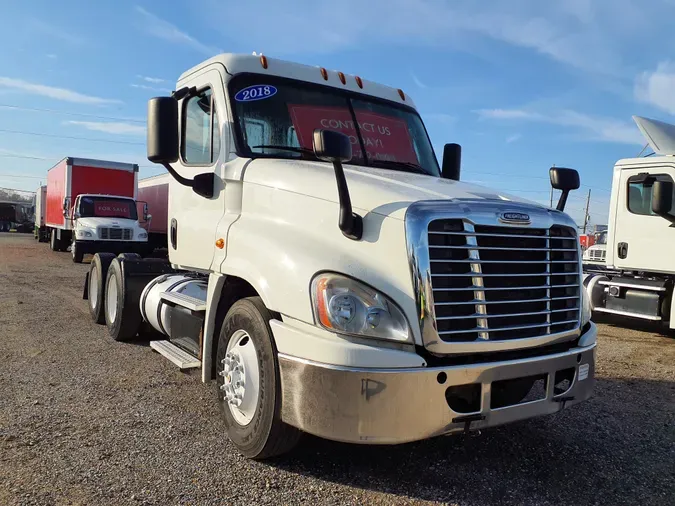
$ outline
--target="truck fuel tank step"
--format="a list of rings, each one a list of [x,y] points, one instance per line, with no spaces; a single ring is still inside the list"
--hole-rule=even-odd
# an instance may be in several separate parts
[[[203,300],[178,292],[162,292],[159,297],[167,303],[183,307],[191,311],[197,312],[206,311],[206,304]]]
[[[150,341],[150,347],[179,367],[181,370],[201,367],[201,361],[180,348],[176,346],[167,340],[162,341]]]

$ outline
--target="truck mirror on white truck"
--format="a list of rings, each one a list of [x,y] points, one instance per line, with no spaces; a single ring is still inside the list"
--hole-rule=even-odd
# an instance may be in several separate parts
[[[206,198],[212,198],[214,194],[215,180],[215,174],[211,172],[199,174],[192,179],[185,178],[175,171],[170,164],[176,162],[179,156],[178,129],[178,100],[175,93],[173,97],[156,97],[149,100],[148,107],[147,152],[148,159],[152,162],[162,164],[178,183],[192,188],[195,193]],[[189,89],[182,96],[193,92]]]
[[[669,181],[655,181],[652,190],[652,199],[651,206],[654,213],[672,222],[675,222],[675,216],[671,215],[673,195],[673,183]]]
[[[461,145],[454,143],[445,144],[444,148],[442,166],[442,178],[451,180],[460,181],[461,157]]]
[[[552,167],[550,170],[550,180],[553,188],[562,191],[560,198],[556,207],[557,210],[564,211],[568,196],[570,191],[578,189],[580,186],[580,180],[578,172],[574,169],[558,167]]]
[[[361,240],[363,232],[363,224],[361,216],[353,213],[350,197],[343,169],[342,162],[349,162],[352,157],[352,149],[351,142],[348,136],[342,133],[330,130],[317,129],[313,130],[313,147],[316,157],[324,161],[329,161],[333,163],[338,190],[338,194],[340,207],[338,224],[340,229],[346,237],[355,240]]]

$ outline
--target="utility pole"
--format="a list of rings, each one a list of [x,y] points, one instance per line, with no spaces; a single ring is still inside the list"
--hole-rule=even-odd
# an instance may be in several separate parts
[[[584,221],[583,230],[583,234],[586,234],[587,224],[588,224],[589,210],[590,201],[591,189],[589,189],[588,192],[587,201],[585,211]]]

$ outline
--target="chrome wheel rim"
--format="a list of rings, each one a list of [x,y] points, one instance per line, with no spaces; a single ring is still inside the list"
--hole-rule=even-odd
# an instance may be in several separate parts
[[[88,291],[89,299],[91,307],[95,311],[98,305],[98,301],[97,297],[98,293],[97,287],[98,283],[98,269],[94,266],[90,273],[89,280],[89,287]]]
[[[117,313],[117,286],[115,276],[109,276],[106,289],[105,305],[106,313],[108,318],[108,322],[111,324],[115,321]]]
[[[257,353],[253,341],[245,330],[238,330],[232,336],[229,341],[226,352],[226,357],[221,361],[222,369],[219,374],[223,377],[223,383],[220,388],[223,393],[223,398],[236,422],[243,426],[248,425],[254,417],[258,403],[260,391],[260,371]]]

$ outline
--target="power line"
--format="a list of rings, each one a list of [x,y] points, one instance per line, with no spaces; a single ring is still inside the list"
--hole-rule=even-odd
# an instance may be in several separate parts
[[[97,142],[103,142],[121,144],[134,145],[145,146],[145,143],[125,141],[112,140],[106,139],[99,139],[83,137],[73,136],[66,136],[34,132],[17,131],[17,130],[0,129],[0,132],[43,137],[47,137],[64,139],[81,140]]]
[[[520,175],[516,174],[505,173],[477,172],[471,171],[470,174],[488,175],[505,177],[512,178],[538,179],[548,181],[550,180],[548,177],[538,176]],[[605,188],[596,187],[589,185],[580,185],[583,187],[595,189],[599,191],[604,191],[610,193],[612,191]]]
[[[42,176],[34,176],[20,175],[4,174],[0,174],[0,177],[22,178],[42,179],[44,179],[44,177]]]
[[[73,112],[42,108],[33,108],[20,106],[9,104],[0,104],[0,108],[12,109],[25,111],[40,112],[45,112],[55,114],[65,115],[79,117],[83,117],[108,120],[130,122],[142,124],[146,124],[146,119],[142,120],[130,118],[125,118],[113,117]]]

